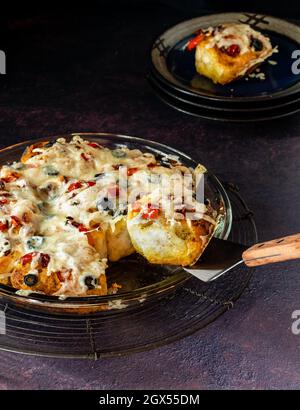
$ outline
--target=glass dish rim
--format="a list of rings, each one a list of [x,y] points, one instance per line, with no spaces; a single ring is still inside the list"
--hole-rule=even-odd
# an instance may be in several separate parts
[[[184,271],[180,265],[178,268],[179,272],[163,280],[144,287],[118,294],[98,296],[90,296],[68,297],[63,299],[56,296],[34,293],[27,295],[16,294],[16,289],[5,285],[0,285],[0,297],[3,296],[17,302],[23,301],[28,307],[41,306],[66,309],[69,307],[73,309],[85,307],[101,306],[110,302],[113,303],[121,300],[122,303],[131,302],[135,300],[140,301],[145,295],[148,301],[152,297],[160,294],[164,295],[190,278],[190,274]],[[147,143],[151,149],[162,149],[157,153],[166,153],[164,150],[170,151],[181,158],[183,158],[197,166],[199,163],[183,152],[166,144],[160,143],[153,140],[143,138],[129,135],[105,132],[72,132],[29,139],[0,149],[0,156],[5,153],[19,147],[24,147],[24,149],[29,145],[37,142],[51,140],[59,138],[70,138],[77,136],[96,138],[116,138],[129,142],[142,144],[147,150]],[[226,214],[226,228],[222,239],[227,239],[230,233],[232,225],[232,209],[230,201],[225,189],[217,177],[207,169],[206,172],[214,183],[220,193],[224,203]],[[118,305],[114,308],[118,309]]]

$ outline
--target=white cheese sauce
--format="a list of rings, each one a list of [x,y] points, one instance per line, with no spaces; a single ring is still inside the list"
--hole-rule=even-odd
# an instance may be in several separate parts
[[[272,54],[273,50],[269,39],[261,33],[253,29],[247,24],[241,24],[230,23],[224,24],[214,29],[210,28],[208,32],[208,39],[207,43],[205,47],[208,48],[218,47],[220,49],[227,49],[233,44],[239,46],[239,54],[243,55],[244,54],[249,52],[252,48],[251,44],[253,39],[257,39],[261,42],[263,47],[260,53],[259,59],[264,58],[268,55]]]
[[[22,255],[33,252],[33,256],[30,263],[30,273],[38,274],[39,256],[43,254],[48,256],[47,273],[50,277],[53,272],[60,272],[61,286],[55,294],[61,297],[87,294],[86,278],[90,276],[97,279],[104,274],[107,266],[106,254],[101,256],[89,242],[88,232],[99,228],[105,233],[109,226],[113,234],[117,222],[122,220],[127,211],[127,204],[117,212],[113,209],[104,210],[100,205],[103,200],[110,196],[111,190],[115,188],[115,194],[110,199],[117,207],[125,189],[129,200],[135,201],[136,197],[150,195],[162,205],[162,199],[159,186],[163,176],[170,177],[188,172],[195,178],[194,172],[181,165],[176,157],[163,158],[163,161],[171,160],[173,166],[158,165],[153,154],[122,147],[112,150],[84,140],[78,136],[69,142],[62,138],[49,147],[39,147],[33,150],[34,155],[26,159],[25,163],[16,163],[2,167],[0,173],[1,184],[0,191],[0,257],[4,256],[12,250]],[[214,222],[212,218],[205,214],[207,210],[205,205],[192,200],[195,211],[205,219]],[[118,237],[118,246],[128,247],[128,235],[124,235],[124,243],[120,242],[122,235]],[[122,169],[126,166],[126,184],[122,182]],[[20,290],[19,294],[26,294]]]

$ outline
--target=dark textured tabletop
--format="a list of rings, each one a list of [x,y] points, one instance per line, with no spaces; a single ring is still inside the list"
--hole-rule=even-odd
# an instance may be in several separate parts
[[[139,6],[123,6],[69,13],[51,14],[38,13],[19,17],[1,18],[0,47],[7,55],[7,74],[0,76],[0,143],[1,147],[33,137],[76,131],[106,131],[139,136],[168,144],[191,155],[220,177],[238,184],[245,201],[254,212],[260,240],[264,240],[300,231],[300,120],[299,115],[267,123],[229,124],[208,121],[181,114],[166,106],[154,96],[146,82],[147,60],[150,46],[154,37],[168,27],[193,15],[151,3]],[[254,276],[249,287],[231,310],[219,318],[212,324],[193,335],[167,346],[129,356],[96,361],[38,358],[0,351],[0,389],[117,389],[168,388],[173,389],[228,388],[241,389],[300,388],[300,337],[291,333],[292,312],[300,308],[300,263],[295,261],[261,268]]]

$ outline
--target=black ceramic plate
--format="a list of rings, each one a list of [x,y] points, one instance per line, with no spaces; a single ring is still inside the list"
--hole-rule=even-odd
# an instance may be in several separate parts
[[[270,110],[272,108],[286,107],[300,101],[300,93],[295,94],[278,99],[273,100],[263,101],[261,103],[255,102],[242,103],[235,101],[230,104],[223,101],[214,101],[194,95],[190,95],[186,93],[183,93],[172,87],[166,82],[154,71],[150,70],[148,77],[150,77],[150,84],[154,83],[158,87],[165,93],[179,100],[201,108],[205,108],[236,113],[241,112],[241,113],[250,112],[261,112]]]
[[[285,107],[271,108],[270,109],[258,112],[245,110],[236,112],[234,109],[234,111],[211,108],[197,105],[186,102],[166,92],[153,81],[151,77],[149,77],[149,82],[156,95],[164,102],[170,106],[181,112],[206,119],[231,122],[253,122],[271,120],[288,116],[296,113],[300,111],[300,102],[295,102]]]
[[[273,17],[247,13],[222,13],[193,19],[179,24],[166,31],[154,42],[151,53],[151,61],[156,71],[167,81],[169,85],[179,91],[216,101],[230,102],[234,101],[245,102],[271,100],[291,95],[300,92],[300,73],[296,74],[292,73],[292,66],[296,59],[292,57],[294,51],[300,49],[300,27],[286,21]],[[194,62],[194,52],[187,51],[185,46],[199,28],[218,25],[227,22],[240,22],[249,24],[254,28],[269,36],[273,46],[278,46],[279,52],[272,56],[260,66],[261,72],[265,73],[266,79],[262,80],[253,77],[248,81],[244,78],[226,85],[216,85],[210,80],[196,73]],[[271,65],[268,60],[276,61],[277,65]]]

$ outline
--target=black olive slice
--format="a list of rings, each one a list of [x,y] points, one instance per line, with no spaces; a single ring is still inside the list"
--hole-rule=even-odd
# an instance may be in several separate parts
[[[96,279],[96,278],[92,276],[89,276],[85,277],[85,278],[84,282],[88,289],[89,290],[95,289],[97,280]]]
[[[263,43],[258,39],[254,37],[251,37],[251,41],[250,46],[257,52],[258,52],[262,51],[263,47]]]
[[[25,275],[23,280],[24,280],[25,285],[29,286],[30,287],[31,287],[37,284],[38,280],[38,279],[37,275],[33,274],[28,274],[26,275]]]

